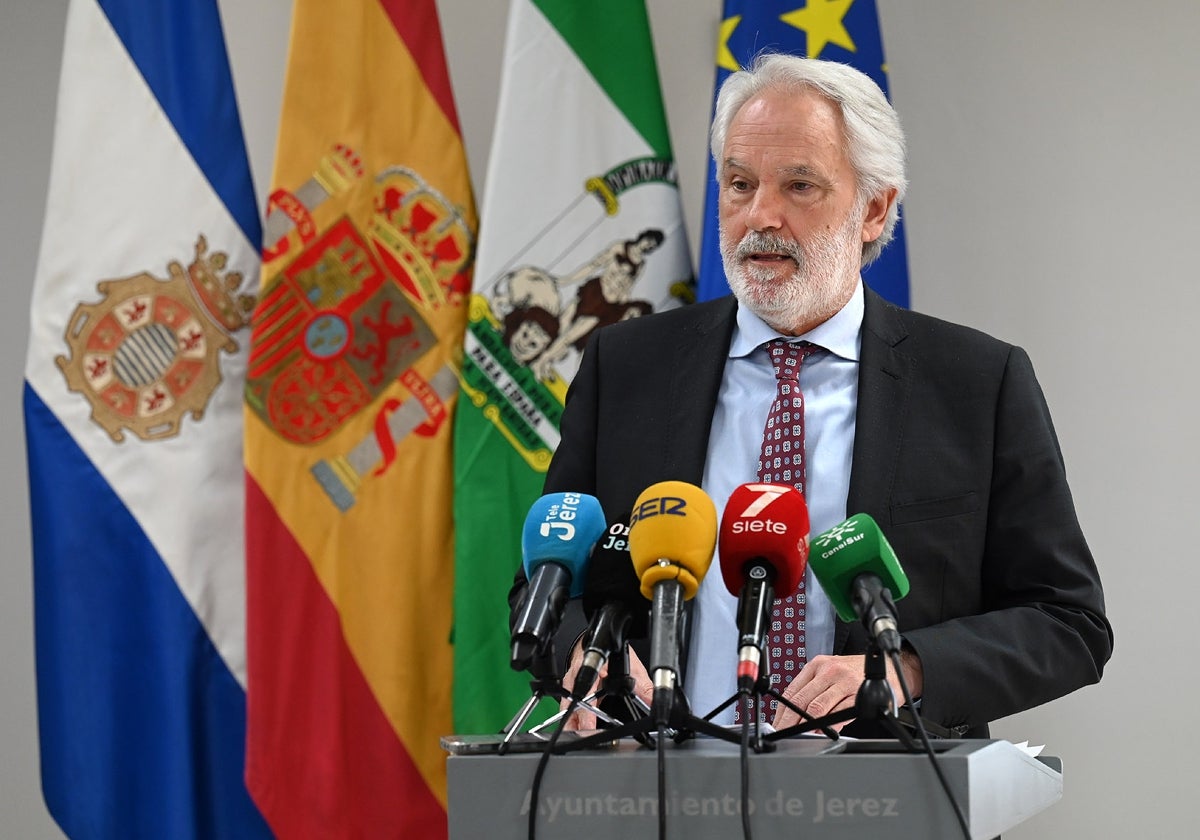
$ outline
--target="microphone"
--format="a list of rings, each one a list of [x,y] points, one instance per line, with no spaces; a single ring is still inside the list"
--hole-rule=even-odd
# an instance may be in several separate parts
[[[814,538],[809,561],[816,577],[842,620],[849,621],[859,618],[872,638],[885,653],[899,653],[901,643],[896,621],[894,601],[904,597],[909,591],[909,582],[893,550],[875,521],[867,514],[860,512]]]
[[[682,601],[693,598],[711,563],[716,539],[716,511],[712,501],[699,487],[679,481],[667,481],[653,484],[638,497],[631,515],[629,541],[630,556],[639,580],[641,594],[652,601],[649,668],[654,687],[652,707],[659,727],[667,726],[679,674],[680,627],[682,619]]]
[[[583,659],[572,689],[572,696],[580,700],[587,692],[613,652],[623,649],[627,639],[645,637],[648,626],[648,610],[639,590],[640,584],[630,560],[628,544],[628,514],[622,514],[609,528],[595,547],[589,567],[587,583],[583,593],[583,610],[591,621],[583,639]]]
[[[631,561],[629,546],[630,514],[626,510],[609,527],[594,549],[587,580],[582,599],[584,614],[591,618],[608,603],[619,600],[629,608],[632,620],[629,629],[629,638],[644,638],[647,634],[649,609],[640,591],[640,581]]]
[[[775,596],[784,597],[796,591],[804,574],[808,553],[809,518],[804,495],[791,486],[755,483],[738,486],[730,496],[724,511],[719,532],[720,569],[727,589],[738,598],[737,617],[739,656],[737,674],[739,691],[752,691],[766,662],[765,641]]]
[[[592,495],[573,493],[555,493],[542,496],[531,507],[527,515],[522,534],[523,565],[529,584],[513,625],[511,634],[512,652],[510,664],[514,670],[526,670],[537,653],[547,647],[558,627],[567,598],[581,595],[584,587],[585,573],[592,547],[604,532],[605,520],[599,501]]]
[[[625,604],[619,601],[613,601],[606,604],[593,615],[583,641],[584,650],[582,661],[571,690],[571,697],[579,701],[585,696],[612,654],[624,647],[631,615]]]

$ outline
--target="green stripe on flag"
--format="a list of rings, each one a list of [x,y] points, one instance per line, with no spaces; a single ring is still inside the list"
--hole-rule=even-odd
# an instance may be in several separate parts
[[[644,0],[604,0],[602,14],[597,14],[589,0],[532,0],[577,55],[592,76],[659,157],[672,158],[669,134],[662,106],[662,97]]]
[[[455,518],[457,523],[474,523],[474,527],[458,528],[456,553],[470,562],[459,564],[459,569],[471,568],[470,576],[456,581],[454,593],[455,639],[454,729],[461,734],[497,732],[530,696],[530,677],[505,667],[510,658],[509,611],[504,594],[511,588],[520,559],[519,552],[524,515],[531,501],[540,497],[545,474],[531,470],[488,419],[471,405],[469,395],[462,394],[456,418],[456,470]],[[557,702],[547,702],[532,719],[539,722],[557,709]]]

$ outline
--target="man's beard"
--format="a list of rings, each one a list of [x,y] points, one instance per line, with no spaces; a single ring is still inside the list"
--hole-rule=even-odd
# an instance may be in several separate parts
[[[768,324],[780,332],[791,333],[803,324],[809,329],[833,316],[845,305],[856,282],[862,246],[857,233],[861,230],[861,211],[857,203],[841,228],[831,233],[821,231],[812,233],[806,246],[773,233],[748,231],[739,242],[730,242],[722,228],[720,235],[720,247],[724,269],[731,289],[740,303],[747,306]],[[790,275],[780,278],[777,271],[743,262],[750,254],[764,252],[783,254],[794,260],[795,267]]]

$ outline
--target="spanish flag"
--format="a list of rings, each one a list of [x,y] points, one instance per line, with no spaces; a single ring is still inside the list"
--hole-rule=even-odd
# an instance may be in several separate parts
[[[245,427],[248,618],[247,786],[279,838],[438,837],[446,834],[445,760],[437,738],[451,731],[452,626],[451,417],[458,389],[455,357],[461,352],[477,222],[434,0],[296,0],[276,161],[264,228],[263,272],[247,369]]]

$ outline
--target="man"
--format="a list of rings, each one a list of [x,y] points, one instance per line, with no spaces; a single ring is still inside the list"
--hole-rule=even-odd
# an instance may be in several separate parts
[[[734,296],[608,327],[592,337],[567,400],[559,448],[547,475],[546,492],[569,490],[596,494],[610,517],[628,512],[639,493],[658,480],[677,479],[701,485],[720,510],[736,485],[757,480],[764,422],[776,394],[775,374],[765,344],[779,337],[817,345],[800,365],[807,500],[815,534],[860,511],[876,518],[912,582],[909,596],[897,603],[904,675],[927,720],[985,737],[987,722],[1045,702],[1099,679],[1113,645],[1098,574],[1077,520],[1048,411],[1025,352],[973,330],[893,307],[862,286],[860,270],[890,240],[905,187],[903,137],[896,115],[874,82],[847,66],[786,56],[767,56],[728,79],[719,96],[711,139],[720,190],[721,251]],[[839,621],[810,571],[804,632],[807,663],[783,688],[785,696],[814,717],[851,707],[863,675],[864,630]],[[734,693],[736,650],[734,603],[717,574],[707,576],[695,601],[683,683],[695,711],[703,713]],[[797,721],[782,705],[774,723],[781,728]],[[640,692],[647,688],[643,669],[635,666]]]

